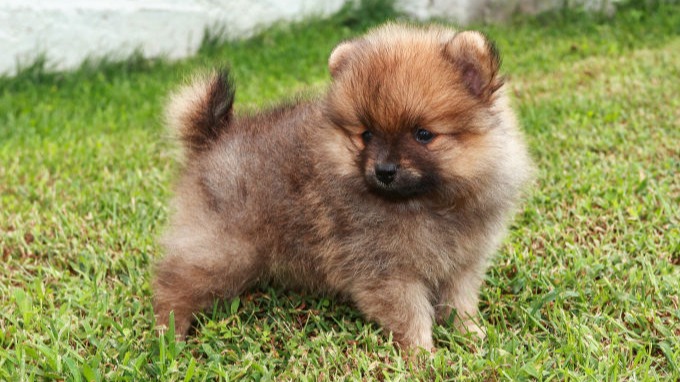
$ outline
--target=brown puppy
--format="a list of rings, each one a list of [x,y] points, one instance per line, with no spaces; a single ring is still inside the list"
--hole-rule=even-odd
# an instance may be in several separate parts
[[[500,242],[522,185],[528,180],[531,164],[503,88],[496,49],[480,32],[458,32],[442,27],[417,27],[390,23],[358,39],[340,44],[331,54],[329,65],[333,80],[325,98],[283,106],[251,117],[234,117],[232,110],[234,92],[226,74],[214,74],[178,92],[169,107],[169,119],[185,145],[185,166],[176,188],[175,211],[164,243],[167,255],[157,266],[155,283],[155,311],[159,325],[167,325],[169,313],[174,311],[176,332],[185,335],[195,314],[218,299],[233,298],[260,280],[285,287],[317,291],[351,299],[366,317],[389,329],[400,344],[432,349],[432,326],[435,318],[447,318],[454,308],[460,328],[483,333],[473,320],[477,317],[478,293],[489,258]]]

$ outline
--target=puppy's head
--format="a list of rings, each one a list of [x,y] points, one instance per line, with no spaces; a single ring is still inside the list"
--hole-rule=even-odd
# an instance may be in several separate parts
[[[478,32],[458,32],[442,27],[423,28],[394,24],[388,24],[359,39],[341,43],[330,56],[329,67],[333,81],[325,106],[326,115],[347,137],[355,168],[364,179],[369,190],[387,199],[402,200],[431,195],[446,195],[463,190],[463,185],[475,184],[480,179],[487,179],[499,160],[510,154],[506,147],[514,142],[503,142],[503,135],[508,136],[508,128],[514,129],[514,121],[501,93],[502,80],[498,73],[500,59],[492,43]]]

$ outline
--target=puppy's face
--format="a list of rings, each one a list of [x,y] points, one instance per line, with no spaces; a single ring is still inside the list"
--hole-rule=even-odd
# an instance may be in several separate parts
[[[437,160],[426,147],[434,138],[434,134],[416,124],[408,128],[404,128],[394,132],[374,127],[373,123],[366,121],[366,128],[358,138],[354,137],[356,147],[362,147],[358,165],[369,188],[378,194],[388,199],[404,199],[428,193],[440,182]]]
[[[433,27],[423,28],[387,25],[358,40],[343,43],[334,50],[329,61],[333,84],[326,103],[326,115],[347,137],[355,168],[363,178],[369,191],[390,200],[401,200],[447,194],[462,184],[482,175],[498,158],[494,148],[500,144],[494,126],[503,123],[495,111],[496,91],[503,85],[498,73],[499,59],[492,45],[481,34],[474,32],[456,33],[449,29]]]

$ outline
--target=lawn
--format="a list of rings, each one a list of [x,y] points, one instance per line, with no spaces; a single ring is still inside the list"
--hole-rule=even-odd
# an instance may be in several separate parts
[[[624,8],[611,18],[565,12],[515,20],[505,25],[478,27],[496,40],[504,59],[503,69],[537,166],[537,176],[488,274],[481,298],[481,318],[488,334],[485,342],[461,335],[449,325],[435,327],[436,354],[412,358],[400,351],[377,325],[367,322],[350,306],[319,296],[309,296],[269,289],[252,291],[200,317],[196,335],[179,344],[154,332],[150,279],[152,263],[162,255],[156,240],[166,225],[171,185],[178,170],[176,148],[161,121],[167,94],[193,73],[230,63],[237,85],[236,110],[241,113],[272,104],[296,93],[320,94],[329,80],[325,60],[335,44],[395,16],[390,12],[346,11],[328,20],[278,26],[246,41],[221,43],[218,38],[207,38],[198,56],[178,62],[134,58],[124,61],[89,62],[74,72],[49,74],[39,62],[14,77],[0,80],[0,380],[150,380],[261,379],[320,380],[346,378],[357,380],[679,380],[680,368],[680,4]]]

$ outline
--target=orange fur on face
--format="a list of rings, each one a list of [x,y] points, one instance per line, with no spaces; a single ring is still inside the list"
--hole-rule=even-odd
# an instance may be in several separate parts
[[[457,32],[447,28],[387,24],[358,39],[341,43],[328,58],[332,81],[326,97],[293,103],[246,117],[233,116],[233,89],[225,73],[200,80],[175,96],[168,114],[185,147],[186,159],[177,187],[170,229],[163,242],[167,256],[156,265],[154,308],[159,325],[166,325],[170,312],[174,312],[178,333],[185,335],[195,313],[211,305],[215,299],[233,298],[256,283],[269,282],[282,287],[308,290],[348,298],[367,318],[381,323],[402,346],[433,348],[432,325],[436,319],[446,319],[454,309],[460,329],[483,333],[477,322],[477,297],[488,261],[500,242],[523,185],[530,178],[530,159],[503,89],[499,57],[493,45],[479,32]]]
[[[382,160],[376,156],[393,156],[392,161],[407,172],[441,172],[440,178],[462,177],[474,183],[477,177],[485,177],[492,166],[486,165],[503,159],[503,153],[493,149],[498,145],[499,137],[516,128],[513,113],[503,104],[502,79],[498,73],[499,59],[493,45],[477,32],[463,32],[456,34],[449,29],[434,27],[420,29],[388,24],[377,32],[357,41],[344,42],[334,51],[329,61],[334,82],[326,104],[328,115],[339,127],[347,131],[361,156],[367,178],[371,179],[373,166]],[[364,131],[370,131],[384,150],[366,150],[360,134]],[[417,145],[412,138],[418,129],[425,129],[436,135],[428,144]],[[401,188],[419,187],[418,180],[413,179]],[[400,151],[398,155],[384,152],[392,149]],[[436,178],[428,183],[442,182]],[[431,192],[442,191],[429,187]]]

